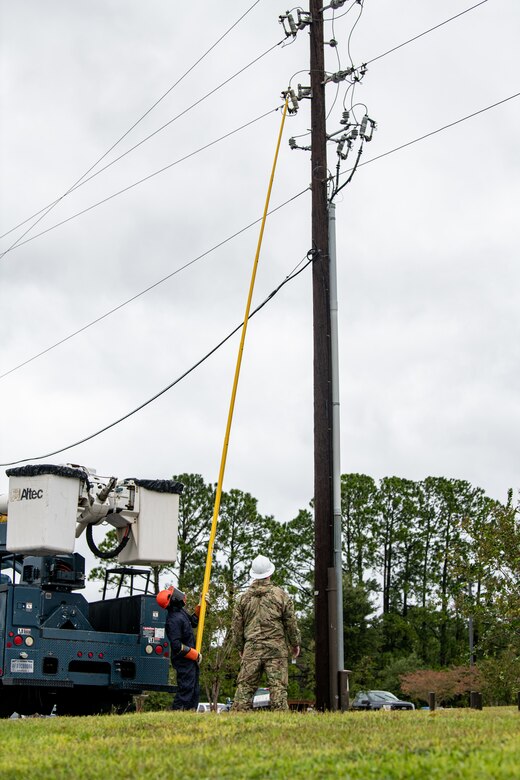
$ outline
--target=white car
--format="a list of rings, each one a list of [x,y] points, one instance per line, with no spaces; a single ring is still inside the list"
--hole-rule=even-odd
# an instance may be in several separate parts
[[[270,693],[268,688],[258,688],[254,695],[252,703],[253,708],[264,708],[270,706]]]
[[[197,713],[208,713],[212,711],[210,703],[206,702],[202,702],[198,704]],[[217,703],[217,713],[221,713],[223,710],[227,710],[227,705],[223,703]]]

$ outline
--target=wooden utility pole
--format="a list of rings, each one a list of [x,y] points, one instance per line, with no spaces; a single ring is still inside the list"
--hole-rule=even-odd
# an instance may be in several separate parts
[[[316,687],[316,707],[321,710],[334,708],[335,668],[331,668],[331,657],[334,653],[331,625],[335,620],[331,612],[335,601],[331,589],[330,569],[334,566],[333,488],[332,443],[332,410],[329,259],[327,184],[327,167],[324,50],[322,0],[310,0],[311,27],[310,34],[311,132],[312,240],[315,257],[313,265],[314,373],[314,474],[315,560],[315,628],[316,646],[315,665]]]

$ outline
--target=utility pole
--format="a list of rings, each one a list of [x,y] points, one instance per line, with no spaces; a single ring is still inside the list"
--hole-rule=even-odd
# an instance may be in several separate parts
[[[325,100],[324,36],[321,0],[310,0],[310,18],[311,133],[312,243],[315,254],[313,265],[314,399],[314,506],[315,528],[315,624],[316,654],[315,658],[316,706],[319,710],[337,709],[337,661],[335,629],[336,625],[336,590],[334,572],[333,474],[332,429],[332,385],[330,299],[329,242],[327,187],[328,170],[327,161],[326,113]]]
[[[313,291],[314,461],[315,596],[315,675],[316,707],[320,710],[348,709],[348,670],[344,670],[341,505],[341,481],[339,411],[338,315],[335,248],[335,207],[333,200],[341,190],[349,184],[358,166],[364,143],[371,141],[377,123],[366,114],[358,121],[353,104],[353,88],[366,74],[367,64],[326,74],[323,11],[342,7],[347,0],[330,0],[329,5],[322,6],[323,0],[310,0],[310,12],[296,8],[296,16],[290,11],[279,17],[287,37],[296,37],[297,33],[310,25],[310,87],[298,84],[298,95],[292,87],[282,94],[291,100],[290,113],[296,113],[300,100],[311,98],[311,146],[298,146],[295,136],[288,141],[291,148],[311,152]],[[325,89],[327,83],[349,83],[348,91],[352,88],[350,110],[344,105],[338,130],[327,136]],[[341,165],[357,145],[359,149],[348,179],[340,184]],[[327,160],[327,143],[336,143],[336,176],[330,175]],[[333,38],[328,45],[338,46]]]

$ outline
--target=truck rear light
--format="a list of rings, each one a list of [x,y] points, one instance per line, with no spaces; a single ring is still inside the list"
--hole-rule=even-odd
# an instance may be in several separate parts
[[[101,651],[98,655],[98,656],[101,660],[104,656],[104,655]]]
[[[0,668],[0,678],[3,674],[3,669]]]
[[[15,636],[13,641],[15,645],[19,646],[19,645],[23,644],[23,637],[19,635],[18,635],[16,636]]]
[[[7,649],[8,648],[11,648],[12,646],[12,642],[8,641],[6,644]]]
[[[77,656],[81,658],[83,655],[82,651],[78,651],[77,654]]]
[[[92,653],[94,652],[88,652],[88,657],[91,658],[92,658],[94,654]]]
[[[148,644],[147,644],[145,648],[145,652],[148,654],[149,654],[153,653],[153,649],[152,645]]]
[[[14,632],[12,631],[11,630],[8,634],[9,637],[13,637],[14,636]]]
[[[34,643],[34,638],[31,636],[27,636],[25,639],[25,643],[27,646],[32,647]]]
[[[160,655],[161,654],[163,653],[163,648],[161,645],[157,645],[155,648],[155,653]]]

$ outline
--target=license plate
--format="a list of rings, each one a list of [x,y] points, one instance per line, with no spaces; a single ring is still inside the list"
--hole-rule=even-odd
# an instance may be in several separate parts
[[[34,660],[24,660],[12,659],[11,662],[11,673],[34,673]]]

